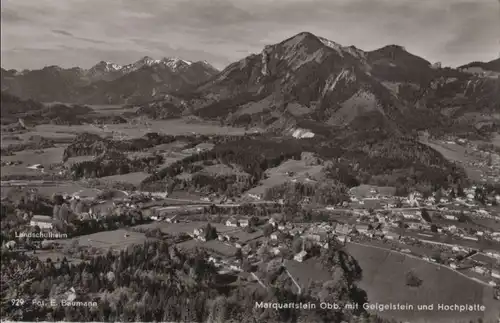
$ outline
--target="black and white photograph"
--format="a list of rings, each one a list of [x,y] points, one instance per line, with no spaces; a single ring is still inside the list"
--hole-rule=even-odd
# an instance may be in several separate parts
[[[500,0],[1,0],[1,152],[0,319],[5,322],[310,323],[500,323]]]

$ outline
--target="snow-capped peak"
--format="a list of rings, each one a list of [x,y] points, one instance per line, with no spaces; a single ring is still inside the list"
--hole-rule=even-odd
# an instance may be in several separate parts
[[[174,71],[180,68],[186,67],[192,64],[192,62],[178,58],[174,57],[165,58],[161,59],[154,59],[148,56],[146,56],[134,63],[128,65],[123,68],[127,72],[139,69],[145,66],[164,66]]]
[[[117,64],[105,61],[101,61],[92,68],[95,70],[99,70],[104,72],[108,72],[117,71],[121,69],[123,67]]]
[[[144,57],[137,61],[131,64],[129,64],[123,67],[123,70],[126,72],[137,70],[145,66],[151,66],[159,63],[160,61],[161,60],[156,60],[148,56],[144,56]]]
[[[140,67],[147,65],[147,66],[151,66],[157,64],[158,64],[162,61],[160,60],[154,59],[148,56],[146,56],[144,57],[135,63],[133,63],[137,65],[135,66],[142,66]]]
[[[344,56],[343,51],[343,47],[340,45],[332,41],[322,37],[318,37],[319,39],[324,45],[333,49],[342,57]]]
[[[179,68],[182,67],[189,66],[193,63],[191,61],[187,61],[176,57],[167,57],[169,58],[164,58],[160,61],[168,67],[174,70]]]

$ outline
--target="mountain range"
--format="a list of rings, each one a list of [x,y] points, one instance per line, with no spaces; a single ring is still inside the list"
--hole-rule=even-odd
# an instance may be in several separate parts
[[[66,69],[55,66],[49,66],[39,70],[31,70],[19,71],[1,69],[2,90],[25,99],[31,99],[42,102],[60,102],[94,104],[117,104],[142,102],[150,100],[162,94],[180,90],[204,81],[217,74],[218,70],[206,62],[193,62],[176,58],[165,58],[158,60],[146,56],[136,62],[123,66],[109,62],[101,61],[89,69],[83,69],[78,67]]]
[[[386,128],[398,132],[425,130],[456,132],[470,132],[499,129],[500,121],[500,59],[485,63],[475,62],[456,68],[442,67],[409,52],[403,46],[389,45],[373,51],[365,51],[352,46],[344,46],[307,32],[302,32],[277,44],[267,46],[259,53],[251,55],[231,64],[220,72],[205,62],[192,63],[178,59],[155,60],[146,57],[133,64],[123,66],[102,62],[88,70],[47,67],[41,70],[21,72],[2,70],[2,89],[20,97],[43,101],[104,104],[109,103],[129,103],[141,106],[139,112],[156,118],[177,117],[184,115],[194,115],[232,125],[261,126],[274,130],[297,133],[319,133],[325,129],[348,127]]]
[[[180,114],[194,114],[204,118],[221,120],[226,123],[249,126],[264,126],[282,131],[309,133],[336,126],[388,128],[398,132],[432,129],[436,131],[472,132],[480,129],[498,129],[500,116],[500,85],[498,64],[500,59],[487,63],[478,63],[453,69],[434,64],[409,52],[401,46],[391,45],[372,51],[364,51],[353,46],[344,46],[304,31],[275,45],[266,46],[261,53],[251,55],[230,65],[213,78],[184,94],[166,98],[143,106],[143,111],[154,109],[162,111],[159,115],[166,115],[165,110]]]

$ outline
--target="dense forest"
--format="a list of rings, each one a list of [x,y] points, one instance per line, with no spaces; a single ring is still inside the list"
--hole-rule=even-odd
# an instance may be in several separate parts
[[[348,191],[346,185],[334,180],[331,180],[313,184],[307,183],[291,182],[276,186],[267,189],[264,195],[264,199],[271,200],[284,199],[286,203],[290,203],[293,204],[302,202],[304,197],[309,198],[312,203],[323,205],[335,205],[340,204],[345,201],[349,201]]]
[[[207,260],[208,254],[198,250],[184,254],[164,241],[150,242],[116,253],[109,252],[78,263],[71,263],[65,258],[58,264],[51,261],[43,262],[37,259],[10,252],[3,253],[2,288],[2,299],[24,299],[24,304],[2,302],[2,312],[6,318],[26,321],[49,320],[82,321],[137,321],[217,322],[339,322],[346,320],[353,322],[388,322],[359,311],[327,310],[260,309],[255,306],[255,302],[313,302],[324,301],[344,303],[363,300],[363,293],[356,286],[361,273],[354,260],[343,251],[338,249],[324,250],[321,255],[322,263],[332,274],[332,280],[300,296],[293,293],[289,288],[281,286],[281,267],[278,260],[259,271],[271,285],[268,290],[256,288],[255,284],[232,275],[219,274]],[[59,299],[72,287],[76,290],[77,301],[95,301],[98,307],[87,307],[37,306],[32,304],[32,300]]]
[[[156,155],[141,157],[129,158],[123,153],[112,151],[107,151],[91,161],[85,161],[77,163],[71,165],[70,170],[72,178],[75,180],[82,178],[98,178],[108,176],[126,174],[132,172],[151,172],[159,165],[163,164],[164,160],[163,155]]]
[[[108,151],[129,152],[134,152],[143,151],[159,145],[166,144],[178,141],[187,143],[185,149],[194,147],[199,144],[207,142],[218,143],[229,141],[239,140],[242,136],[218,136],[196,135],[178,135],[178,136],[162,134],[152,132],[144,135],[143,137],[123,140],[115,140],[108,138],[104,138],[96,134],[88,133],[83,133],[76,136],[72,143],[65,149],[63,156],[64,161],[72,157],[83,156],[96,156]],[[255,135],[249,135],[248,138],[253,138]]]
[[[382,186],[393,186],[398,188],[398,194],[405,195],[411,190],[432,190],[451,187],[460,183],[465,184],[465,175],[464,170],[449,162],[439,153],[411,138],[401,137],[390,137],[384,133],[380,135],[357,132],[352,136],[341,136],[331,140],[317,138],[307,139],[293,139],[266,137],[243,138],[217,144],[213,150],[199,153],[175,162],[152,175],[143,181],[142,188],[150,191],[173,189],[176,185],[174,178],[184,172],[189,171],[194,163],[210,161],[228,165],[233,164],[238,166],[249,176],[245,186],[252,187],[265,177],[265,171],[289,159],[300,160],[302,152],[312,152],[322,159],[328,161],[325,165],[328,178],[339,182],[348,187],[352,187],[361,184],[370,184]],[[229,184],[224,186],[220,184],[220,179],[214,178],[203,178],[203,183],[218,190],[226,188],[227,192],[240,191]],[[200,179],[192,185],[199,188]],[[189,186],[183,182],[183,189]],[[236,180],[236,185],[242,186]]]

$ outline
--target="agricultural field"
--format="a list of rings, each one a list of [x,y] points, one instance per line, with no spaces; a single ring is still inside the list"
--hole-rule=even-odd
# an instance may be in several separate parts
[[[464,168],[467,175],[474,182],[498,183],[499,178],[498,173],[500,169],[498,156],[493,156],[487,152],[483,151],[476,146],[464,146],[448,141],[433,141],[421,140],[421,143],[425,144],[443,155],[447,159],[460,165]],[[481,144],[486,142],[475,141],[476,145]],[[493,143],[498,142],[498,137],[494,138]],[[488,156],[490,157],[488,162]]]
[[[467,148],[457,144],[438,141],[422,141],[422,142],[440,153],[447,159],[453,162],[456,162],[464,166],[466,172],[469,178],[474,181],[481,181],[482,177],[481,176],[484,172],[484,170],[478,167],[473,166],[470,164],[478,161],[476,157],[470,154]]]
[[[294,278],[301,287],[307,292],[305,289],[310,286],[312,282],[318,282],[323,283],[332,279],[332,275],[327,271],[320,267],[318,259],[310,258],[303,262],[298,262],[294,260],[286,260],[285,265],[286,268]]]
[[[58,143],[66,143],[72,140],[76,135],[75,133],[57,132],[51,130],[46,128],[40,128],[40,131],[35,128],[28,131],[19,133],[12,134],[8,133],[2,133],[1,140],[1,147],[4,148],[10,145],[20,144],[24,143],[28,143],[32,139],[41,137],[52,140]]]
[[[49,165],[50,164],[61,163],[64,150],[64,146],[59,146],[52,148],[47,148],[35,150],[27,150],[15,152],[13,156],[2,156],[2,161],[6,162],[11,161],[22,161],[23,165],[27,166],[37,164]]]
[[[322,173],[323,165],[307,165],[305,160],[291,160],[291,159],[284,162],[278,166],[267,170],[266,171],[267,178],[261,181],[259,185],[247,191],[246,194],[264,194],[267,189],[279,185],[292,181],[305,182],[310,182],[312,183],[322,179]]]
[[[134,173],[130,173],[121,175],[115,175],[103,177],[99,178],[99,180],[109,183],[115,182],[128,183],[136,186],[140,184],[143,180],[149,176],[150,176],[150,174],[143,172],[132,172]]]
[[[88,235],[80,236],[74,239],[58,240],[56,241],[62,245],[69,245],[73,244],[75,240],[78,241],[78,246],[93,247],[103,250],[107,250],[111,248],[115,250],[122,250],[133,245],[141,244],[147,240],[145,234],[138,232],[131,231],[123,229],[119,229],[117,230],[100,232]]]
[[[372,247],[349,243],[346,250],[356,259],[363,270],[363,277],[359,285],[367,292],[370,303],[428,304],[483,304],[487,311],[483,313],[477,312],[440,311],[403,311],[377,312],[379,316],[405,321],[409,321],[417,323],[446,323],[454,321],[461,322],[466,322],[480,318],[487,322],[497,318],[500,313],[500,302],[493,299],[493,293],[492,288],[465,277],[450,269],[399,253]],[[419,287],[411,287],[406,285],[406,274],[411,270],[423,281]],[[467,293],[461,292],[467,289]]]
[[[392,187],[381,187],[370,185],[359,185],[361,186],[353,187],[350,191],[350,193],[354,196],[358,198],[363,198],[372,197],[378,194],[385,196],[394,196],[396,192],[396,188]]]
[[[216,240],[212,240],[205,242],[200,241],[195,239],[191,239],[177,244],[176,247],[180,249],[180,250],[189,251],[193,250],[197,248],[205,249],[206,251],[227,257],[232,257],[236,252],[237,248],[233,246],[223,242]]]
[[[37,150],[29,150],[19,151],[10,156],[2,156],[2,162],[22,162],[17,165],[6,165],[1,167],[1,174],[2,178],[9,176],[30,176],[41,179],[48,174],[56,172],[47,168],[49,165],[62,163],[62,155],[65,148],[61,146],[52,148],[48,148]],[[28,167],[36,164],[40,164],[46,167],[44,174],[39,170],[37,170],[28,168]]]
[[[500,135],[498,132],[494,137],[491,142],[492,142],[492,144],[498,147],[500,147]]]
[[[203,242],[199,243],[198,247],[205,249],[210,252],[214,252],[215,253],[226,257],[230,257],[234,256],[237,250],[237,248],[232,245],[216,240],[209,240],[211,241]]]
[[[147,133],[154,132],[173,135],[205,134],[232,135],[242,135],[246,132],[244,128],[224,127],[217,125],[212,125],[205,123],[201,124],[197,123],[189,123],[183,119],[177,119],[173,120],[156,120],[146,121],[144,125],[127,123],[123,124],[107,124],[104,130],[90,124],[82,125],[74,125],[70,126],[45,124],[36,126],[32,131],[47,138],[49,133],[51,134],[58,133],[56,134],[74,135],[85,132],[100,134],[118,135],[124,138],[136,138],[144,136]]]
[[[121,115],[126,112],[134,112],[138,110],[138,108],[134,107],[127,108],[122,105],[86,105],[91,108],[97,113],[107,115]]]
[[[480,219],[474,219],[474,222],[480,225],[485,227],[490,228],[495,231],[500,232],[500,220],[492,218],[493,219],[482,218],[478,218]],[[500,214],[500,211],[498,206],[496,209],[497,214]]]
[[[69,167],[74,164],[81,163],[79,162],[91,161],[93,160],[95,156],[74,156],[76,157],[71,157],[63,164],[67,167]]]
[[[16,185],[9,186],[6,184],[2,183],[2,196],[7,195],[10,190],[17,186],[24,186],[32,189],[36,189],[39,195],[51,198],[55,194],[67,194],[72,195],[76,193],[80,195],[81,198],[88,197],[90,198],[95,197],[99,194],[100,190],[96,189],[89,189],[82,185],[82,183],[74,182],[71,181],[54,183],[56,182],[33,181],[15,181],[8,184],[14,183]]]
[[[39,171],[27,168],[27,165],[18,165],[14,166],[3,166],[1,169],[1,173],[2,179],[9,176],[29,176],[42,178],[43,174]]]
[[[1,138],[1,143],[0,141],[1,148],[5,148],[11,145],[13,145],[22,144],[24,141],[24,139],[17,134],[15,135],[2,135]]]

